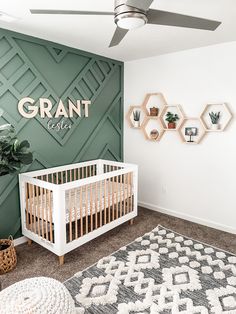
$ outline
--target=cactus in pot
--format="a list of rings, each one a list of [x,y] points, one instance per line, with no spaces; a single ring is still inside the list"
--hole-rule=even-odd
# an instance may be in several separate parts
[[[139,110],[134,110],[133,113],[133,119],[134,123],[133,124],[135,128],[139,128],[140,127],[140,123],[141,111]]]
[[[212,130],[219,130],[220,128],[220,123],[219,125],[220,116],[221,118],[220,112],[209,112],[209,114],[211,121],[212,124],[211,125]]]

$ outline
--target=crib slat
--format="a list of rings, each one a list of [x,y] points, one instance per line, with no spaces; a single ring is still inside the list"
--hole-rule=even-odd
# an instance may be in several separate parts
[[[79,238],[78,237],[78,214],[77,199],[77,194],[78,190],[76,188],[74,191],[74,210],[75,214],[74,212],[75,218],[75,239]]]
[[[39,204],[39,188],[40,187],[36,186],[36,196],[37,202],[36,200],[37,205],[36,209],[37,209],[36,215],[37,219],[37,232],[39,237],[40,235],[40,219]]]
[[[104,224],[108,223],[107,222],[107,214],[106,199],[107,194],[106,191],[106,179],[104,179]]]
[[[120,196],[120,210],[119,215],[120,217],[124,215],[122,214],[123,212],[123,208],[122,193],[122,189],[123,179],[123,175],[121,175],[120,178],[119,190]]]
[[[126,180],[127,174],[124,174],[123,177],[123,205],[124,209],[123,213],[125,216],[126,212]]]
[[[85,219],[86,223],[86,235],[88,232],[88,187],[86,184],[85,189],[85,205],[86,217],[86,221]]]
[[[111,178],[112,182],[112,220],[116,219],[115,218],[115,213],[114,198],[114,191],[115,193],[114,187],[115,183],[114,185],[115,181],[114,183],[114,177]]]
[[[36,233],[36,208],[35,193],[35,187],[36,186],[32,185],[33,193],[33,219],[34,233]]]
[[[97,215],[98,209],[98,196],[97,185],[97,181],[95,184],[95,227],[97,230],[98,226],[98,219]]]
[[[128,173],[127,176],[127,211],[129,214],[130,210],[130,177],[131,173]]]
[[[72,179],[72,170],[71,168],[69,172],[70,176],[70,182],[74,181]]]
[[[40,208],[42,212],[42,237],[45,238],[44,227],[44,214],[43,199],[43,189],[44,188],[40,187],[40,196],[41,202],[40,200],[41,206],[41,208]]]
[[[26,227],[28,230],[29,224],[29,184],[27,183],[25,183],[25,198],[26,214]]]
[[[44,189],[44,194],[45,206],[44,206],[46,213],[46,238],[48,241],[48,213],[47,198],[47,189]]]
[[[100,210],[99,208],[100,214],[100,228],[102,225],[102,181],[100,181],[100,193],[99,200]]]
[[[32,200],[32,184],[29,185],[30,197],[30,230],[33,231],[32,225],[33,225],[32,211],[33,209],[32,210],[33,205]]]
[[[80,190],[80,230],[81,228],[80,232],[81,238],[83,235],[83,188],[81,185]]]
[[[90,184],[90,230],[93,231],[93,191],[92,184]]]
[[[71,194],[71,188],[69,191],[69,203],[68,201],[69,207],[69,240],[71,243],[72,239],[72,209]]]
[[[56,172],[56,183],[57,185],[59,181],[58,176],[58,172]]]
[[[131,206],[130,204],[131,208],[131,211],[133,211],[133,173],[132,171],[131,176],[130,188],[131,202],[130,200],[131,204]]]
[[[120,176],[117,176],[116,179],[116,219],[118,219],[119,215],[119,202],[118,198],[119,194],[119,186]]]
[[[51,195],[52,191],[49,190],[48,192],[49,200],[48,199],[49,203],[49,212],[50,216],[49,214],[50,229],[50,241],[53,242],[53,232],[52,217],[52,208]]]
[[[108,223],[110,223],[111,219],[111,215],[110,200],[110,195],[111,197],[110,192],[110,179],[108,179],[107,183],[108,197]]]

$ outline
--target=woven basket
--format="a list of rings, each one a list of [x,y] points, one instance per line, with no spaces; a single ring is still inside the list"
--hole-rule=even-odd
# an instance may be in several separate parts
[[[10,271],[16,266],[17,262],[16,251],[14,247],[13,237],[11,236],[7,239],[1,239],[0,241],[0,245],[8,245],[8,247],[6,249],[0,250],[0,275],[6,273]]]

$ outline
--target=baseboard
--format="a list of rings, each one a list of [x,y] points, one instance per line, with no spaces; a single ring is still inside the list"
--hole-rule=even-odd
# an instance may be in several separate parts
[[[190,215],[185,214],[169,209],[157,206],[157,205],[152,204],[140,201],[138,203],[139,206],[155,211],[172,216],[186,220],[203,225],[216,229],[230,233],[235,234],[236,234],[236,229],[226,225],[221,224],[211,221],[203,219]]]
[[[14,245],[16,246],[24,243],[27,242],[27,238],[24,236],[21,237],[14,240]]]

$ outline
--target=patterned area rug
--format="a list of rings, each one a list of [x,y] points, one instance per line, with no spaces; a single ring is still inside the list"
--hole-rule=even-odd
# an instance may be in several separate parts
[[[153,230],[109,256],[101,259],[98,263],[75,275],[64,283],[74,299],[79,313],[110,314],[116,313],[121,314],[201,314],[236,314],[236,256],[210,246],[185,237],[163,227],[159,226]]]

